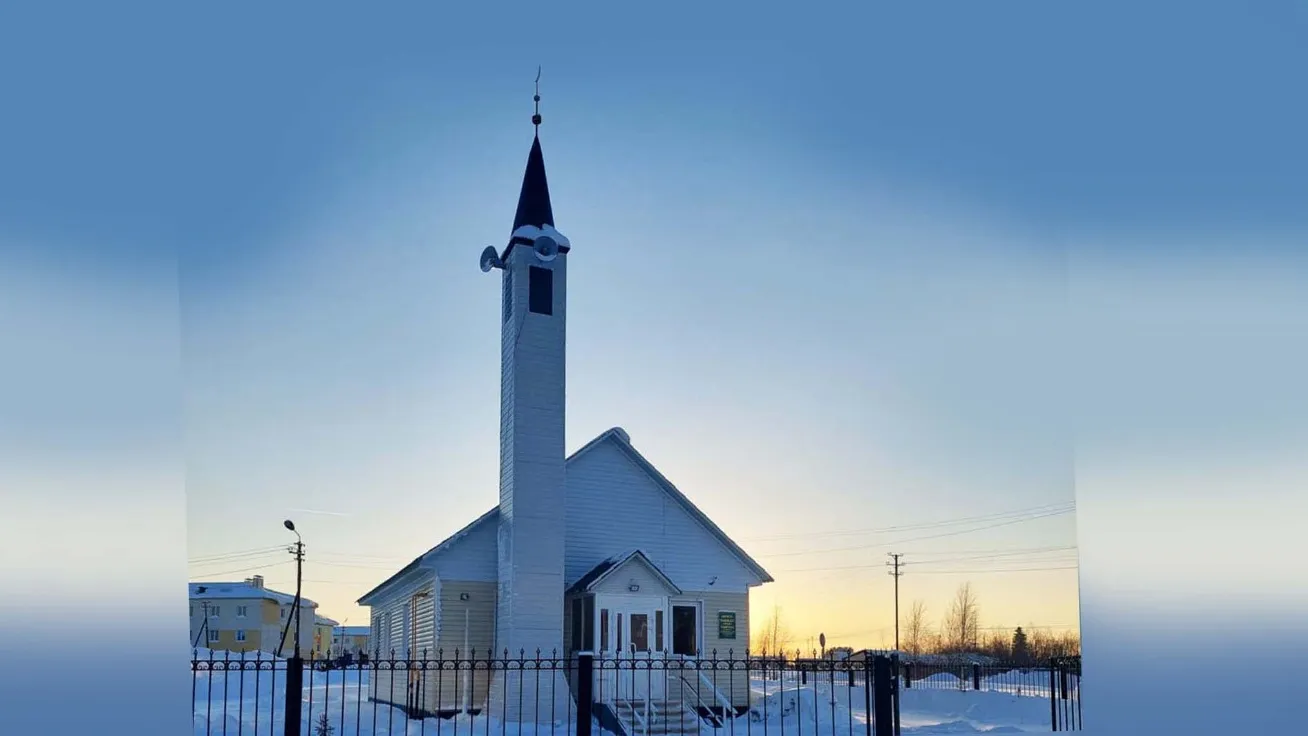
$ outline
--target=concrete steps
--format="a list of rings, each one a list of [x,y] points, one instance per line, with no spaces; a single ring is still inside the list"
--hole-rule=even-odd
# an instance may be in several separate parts
[[[615,704],[616,715],[627,728],[631,736],[681,736],[698,733],[701,722],[697,714],[685,704],[674,700],[654,700],[649,703],[649,722],[643,722],[647,711],[645,701],[621,701]]]

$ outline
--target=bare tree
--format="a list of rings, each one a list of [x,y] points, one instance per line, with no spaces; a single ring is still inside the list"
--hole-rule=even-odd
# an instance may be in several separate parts
[[[979,605],[970,583],[963,583],[958,589],[942,624],[942,637],[947,646],[959,652],[977,649],[979,642]]]
[[[906,652],[916,655],[922,654],[927,650],[929,633],[928,628],[926,604],[920,600],[915,600],[911,607],[904,625],[903,645]]]
[[[762,626],[753,637],[753,649],[755,653],[765,656],[775,656],[785,653],[793,640],[791,633],[784,623],[781,606],[774,606],[771,614],[764,622]]]
[[[1080,639],[1077,632],[1071,631],[1056,634],[1048,630],[1028,626],[1026,630],[1028,647],[1030,657],[1036,660],[1046,660],[1053,657],[1074,656],[1080,654]]]

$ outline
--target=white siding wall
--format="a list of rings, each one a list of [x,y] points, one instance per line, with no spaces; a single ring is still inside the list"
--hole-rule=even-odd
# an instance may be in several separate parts
[[[423,648],[435,652],[436,632],[434,618],[435,596],[439,594],[438,582],[430,570],[420,568],[399,580],[388,590],[374,600],[371,606],[375,646],[381,659],[396,658],[421,657]],[[384,702],[403,703],[408,692],[407,673],[401,670],[393,675],[390,671],[378,670],[373,672],[371,683],[374,698]],[[417,599],[417,618],[414,614],[415,604],[414,595],[426,591],[430,597]],[[416,650],[410,654],[410,649],[415,646]],[[418,635],[415,643],[414,633]]]
[[[639,586],[638,595],[660,596],[669,595],[674,591],[669,590],[664,582],[640,559],[631,559],[612,572],[595,588],[593,592],[625,595],[631,593],[629,586],[634,583]]]
[[[497,578],[502,592],[497,609],[497,645],[513,650],[562,649],[564,542],[558,531],[564,521],[566,258],[562,255],[547,264],[537,260],[530,247],[516,246],[507,258],[504,279],[512,285],[512,302],[502,332],[501,482]],[[553,271],[552,315],[529,313],[529,272],[534,266]]]
[[[570,463],[567,470],[566,557],[566,581],[570,585],[603,560],[622,551],[638,548],[681,588],[704,589],[716,577],[712,590],[743,593],[756,577],[718,538],[702,526],[611,441],[604,441]]]
[[[493,517],[475,527],[445,550],[435,556],[432,563],[438,577],[445,580],[454,580],[480,582],[496,582],[498,573],[497,566],[497,519]]]

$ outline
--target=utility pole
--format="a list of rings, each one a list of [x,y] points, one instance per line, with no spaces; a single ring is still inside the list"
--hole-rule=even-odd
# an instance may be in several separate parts
[[[304,559],[304,545],[297,532],[297,542],[289,549],[296,561],[296,586],[292,612],[295,627],[294,656],[297,659],[301,658],[301,625],[302,615],[301,611],[302,589],[302,566]],[[292,526],[291,531],[295,531]]]
[[[193,643],[193,648],[197,648],[201,640],[207,629],[209,618],[208,612],[209,610],[209,601],[202,601],[202,625],[197,633],[197,637]],[[209,644],[206,640],[206,646]],[[201,592],[205,589],[201,588]]]
[[[901,569],[902,565],[900,558],[904,555],[901,553],[887,553],[893,560],[886,564],[892,568],[889,573],[894,579],[894,597],[895,619],[895,652],[900,651],[900,634],[899,630],[900,626],[899,607],[899,578],[903,573]]]
[[[295,641],[293,657],[287,661],[286,676],[286,689],[287,695],[283,736],[300,736],[301,722],[301,697],[291,695],[301,693],[303,688],[304,663],[301,657],[301,635],[300,618],[302,575],[302,565],[304,558],[304,547],[302,539],[293,522],[289,519],[284,521],[284,527],[296,535],[297,541],[289,550],[296,558],[296,588],[291,614],[294,618],[295,630]],[[289,620],[282,634],[282,644],[291,623]]]

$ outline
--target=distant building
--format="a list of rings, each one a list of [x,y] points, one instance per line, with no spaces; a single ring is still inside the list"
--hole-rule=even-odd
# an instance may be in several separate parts
[[[850,657],[854,652],[853,647],[842,646],[838,647],[831,647],[826,650],[826,657],[833,660],[840,661],[844,660]]]
[[[329,657],[333,641],[333,633],[339,622],[323,616],[317,615],[314,620],[313,635],[313,642],[311,650],[314,659],[324,659]]]
[[[263,577],[257,575],[240,582],[192,582],[188,584],[190,604],[190,642],[192,647],[235,652],[256,652],[277,653],[285,625],[290,617],[294,595],[265,588]],[[301,653],[307,657],[313,646],[316,603],[302,598],[299,632]],[[281,656],[291,656],[295,648],[295,625],[292,621],[281,649]]]
[[[333,631],[331,656],[351,655],[356,656],[369,654],[371,650],[370,643],[370,634],[371,628],[367,626],[339,626]]]

